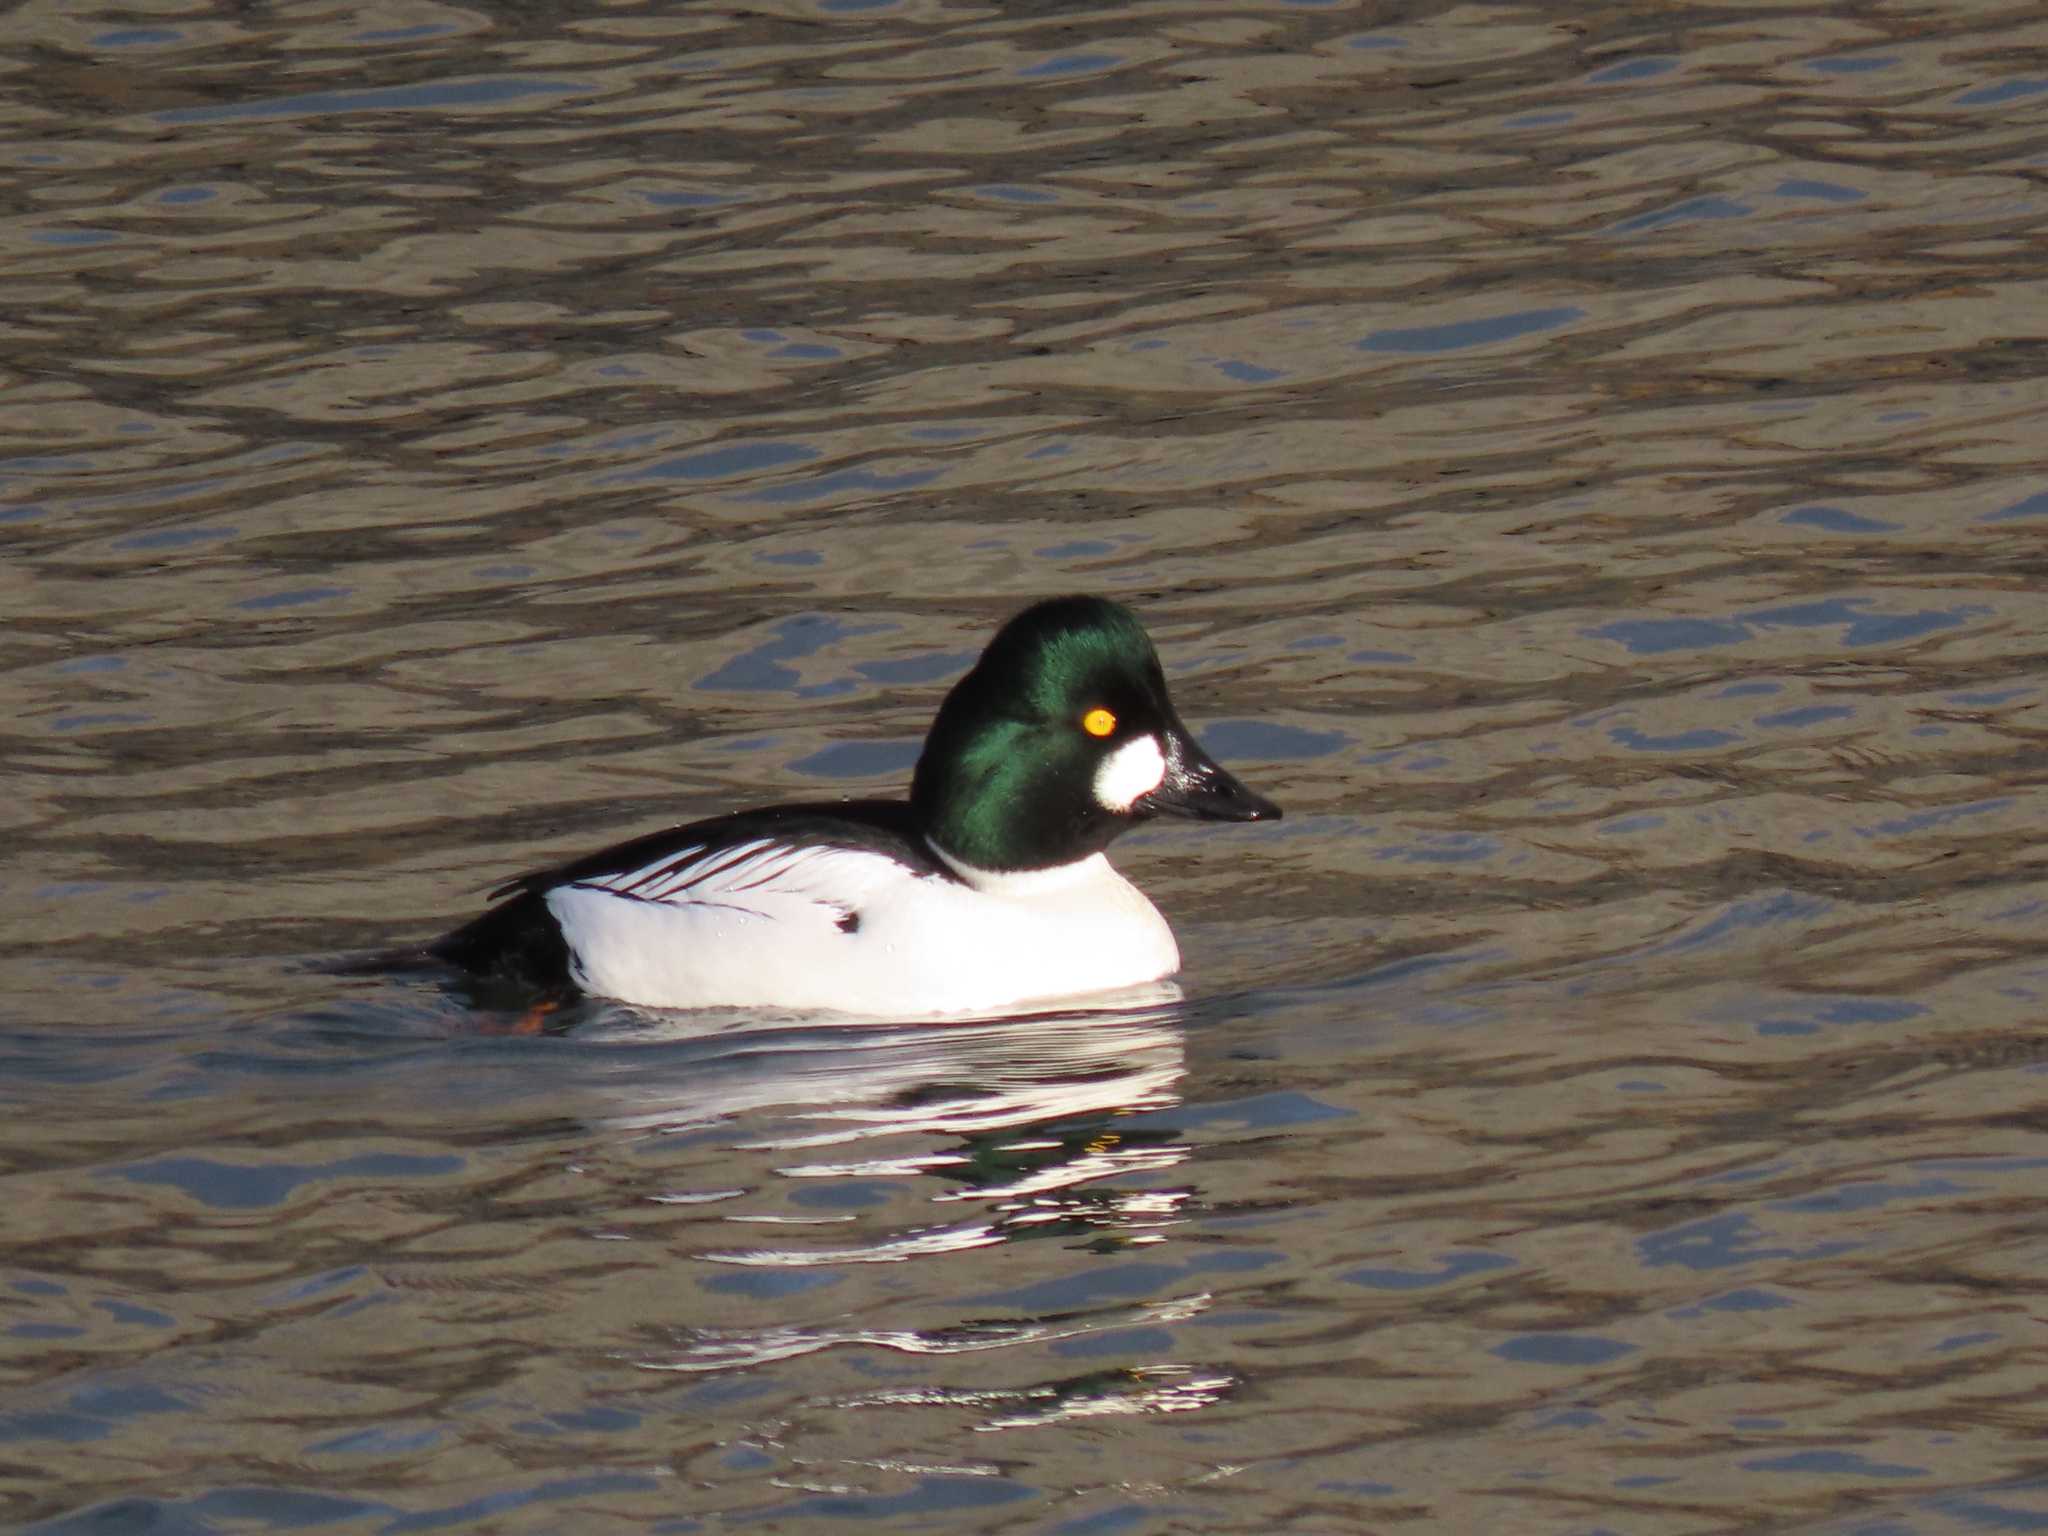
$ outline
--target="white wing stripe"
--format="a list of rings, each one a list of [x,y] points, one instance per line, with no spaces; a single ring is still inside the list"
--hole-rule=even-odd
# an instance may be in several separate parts
[[[877,875],[909,873],[885,855],[823,845],[793,847],[766,839],[711,849],[693,845],[635,869],[585,877],[571,883],[576,887],[676,906],[727,905],[747,911],[744,902],[719,902],[720,897],[758,891],[763,897],[802,896],[842,908],[848,895],[858,898]],[[856,870],[865,870],[865,878],[856,877]]]

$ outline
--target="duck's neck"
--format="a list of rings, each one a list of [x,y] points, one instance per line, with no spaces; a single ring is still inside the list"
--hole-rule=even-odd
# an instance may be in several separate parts
[[[979,893],[1014,899],[1034,898],[1094,882],[1114,873],[1105,855],[1099,851],[1068,862],[1047,867],[1016,869],[997,869],[980,866],[956,857],[928,838],[933,853],[961,881]]]

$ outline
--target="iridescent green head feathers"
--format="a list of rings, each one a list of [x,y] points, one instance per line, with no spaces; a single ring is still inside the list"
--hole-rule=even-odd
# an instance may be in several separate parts
[[[985,870],[1014,871],[1055,867],[1099,852],[1128,826],[1159,812],[1239,821],[1277,817],[1278,808],[1247,790],[1203,753],[1174,711],[1152,642],[1129,609],[1105,599],[1081,596],[1047,600],[1023,611],[1003,627],[974,666],[950,691],[931,729],[914,775],[912,799],[935,845],[956,861]]]

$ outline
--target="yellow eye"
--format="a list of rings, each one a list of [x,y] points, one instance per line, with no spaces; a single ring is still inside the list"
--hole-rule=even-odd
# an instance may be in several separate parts
[[[1098,706],[1087,711],[1082,718],[1081,723],[1084,730],[1092,736],[1100,738],[1109,736],[1117,727],[1117,718],[1110,710]]]

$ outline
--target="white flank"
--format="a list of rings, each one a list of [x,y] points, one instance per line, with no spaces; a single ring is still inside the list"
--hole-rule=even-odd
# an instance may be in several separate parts
[[[545,896],[571,950],[573,976],[592,993],[658,1007],[765,1006],[899,1016],[992,1011],[1030,1001],[1144,984],[1172,974],[1180,961],[1171,931],[1152,905],[1098,854],[1053,870],[1001,873],[955,865],[965,884],[918,872],[876,852],[811,846],[791,847],[760,839],[734,847],[683,850],[635,870],[553,887]]]
[[[1167,764],[1158,739],[1150,734],[1134,738],[1110,754],[1098,768],[1094,778],[1094,790],[1098,801],[1108,809],[1126,813],[1140,796],[1158,787],[1164,777]]]

